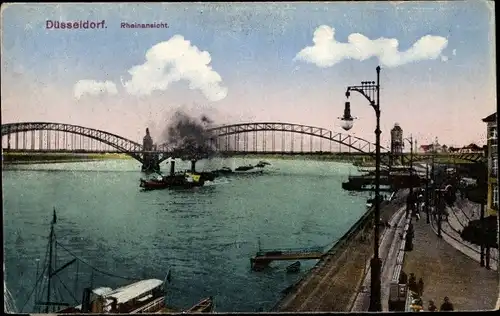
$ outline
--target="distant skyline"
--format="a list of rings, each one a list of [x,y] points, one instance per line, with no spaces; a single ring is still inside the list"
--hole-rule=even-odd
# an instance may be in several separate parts
[[[171,114],[181,107],[193,115],[207,114],[218,124],[273,121],[316,126],[343,133],[338,118],[343,112],[346,86],[376,79],[375,66],[381,65],[381,106],[382,144],[387,145],[392,127],[399,122],[406,137],[412,134],[419,146],[433,142],[437,135],[440,144],[455,146],[485,143],[486,125],[480,120],[496,111],[496,66],[494,1],[451,1],[447,2],[405,2],[394,4],[387,2],[275,3],[231,3],[21,4],[3,5],[2,10],[2,123],[29,121],[45,121],[66,123],[101,129],[139,142],[148,126],[155,140],[159,138]],[[352,115],[358,117],[348,134],[374,141],[375,115],[363,96],[351,94]],[[55,29],[57,22],[71,23],[71,29]],[[156,28],[124,28],[154,23]],[[95,29],[80,29],[88,19]]]

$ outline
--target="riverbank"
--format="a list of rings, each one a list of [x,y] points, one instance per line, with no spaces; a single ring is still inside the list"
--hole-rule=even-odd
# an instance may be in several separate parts
[[[2,163],[6,165],[29,164],[38,164],[42,163],[47,164],[54,163],[77,162],[101,160],[131,159],[131,157],[125,154],[113,153],[64,153],[14,153],[10,152],[8,153],[2,152]]]

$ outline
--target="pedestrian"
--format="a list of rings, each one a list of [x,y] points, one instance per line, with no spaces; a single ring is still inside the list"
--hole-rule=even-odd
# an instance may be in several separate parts
[[[433,312],[437,311],[437,306],[435,305],[433,300],[430,300],[429,303],[428,307],[428,311]]]
[[[403,271],[401,271],[399,282],[399,284],[407,284],[408,280],[408,278],[407,274]]]
[[[424,287],[424,283],[422,278],[419,278],[418,285],[418,292],[421,297],[423,295]]]
[[[440,308],[440,311],[454,311],[454,309],[453,305],[450,301],[448,297],[446,297],[445,296],[444,301]]]
[[[416,278],[414,274],[412,273],[410,273],[410,276],[408,282],[408,287],[411,291],[416,292],[417,292],[417,288]]]

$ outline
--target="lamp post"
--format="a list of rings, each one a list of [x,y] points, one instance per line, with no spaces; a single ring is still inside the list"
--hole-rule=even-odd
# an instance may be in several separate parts
[[[380,136],[381,132],[380,127],[380,66],[377,66],[376,70],[377,74],[377,82],[371,81],[367,81],[361,82],[361,85],[355,86],[348,86],[345,94],[347,99],[350,97],[350,91],[355,91],[361,94],[368,100],[376,115],[376,128],[375,132],[376,140],[376,153],[375,188],[375,203],[374,226],[374,253],[371,262],[371,278],[370,301],[369,311],[382,311],[381,300],[381,261],[379,257],[379,238],[380,208],[380,166],[381,162],[380,145]],[[344,115],[341,119],[343,121],[342,128],[349,131],[352,127],[354,118],[350,114],[350,102],[346,100],[345,104]]]
[[[414,202],[415,204],[416,199],[414,198],[413,189],[413,138],[411,134],[410,137],[403,139],[409,142],[411,147],[410,156],[410,193],[409,193],[411,204],[410,209],[413,213]]]
[[[442,211],[443,213],[445,207],[444,204],[444,198],[443,193],[444,193],[441,189],[437,189],[435,190],[437,197],[437,202],[435,207],[436,213],[437,211],[438,231],[438,237],[442,239]]]
[[[425,203],[426,219],[426,223],[428,224],[430,223],[429,206],[429,165],[427,161],[426,164],[426,182],[425,199]]]
[[[497,244],[497,248],[499,256],[497,259],[497,271],[499,279],[499,293],[500,291],[500,213],[497,207]],[[500,117],[497,112],[494,119],[496,119],[494,137],[491,141],[497,143],[498,133],[498,129],[500,126]],[[497,201],[500,201],[500,197],[498,188],[498,184],[500,184],[500,173],[497,168],[495,171],[497,173],[494,175],[497,179]],[[492,158],[497,155],[497,145],[495,148],[495,152],[491,152]],[[500,297],[496,305],[497,309],[500,305]],[[488,146],[488,149],[493,149],[493,146]],[[489,150],[487,155],[490,156]],[[492,193],[495,194],[494,190]]]
[[[431,166],[431,185],[432,183],[431,190],[431,199],[433,207],[434,213],[433,211],[435,217],[436,214],[437,208],[437,196],[435,190],[436,190],[435,171],[435,164],[436,148],[436,144],[437,140],[432,144],[431,157],[432,155]]]

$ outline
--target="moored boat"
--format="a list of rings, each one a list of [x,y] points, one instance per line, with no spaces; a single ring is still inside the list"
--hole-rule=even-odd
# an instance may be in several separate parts
[[[198,303],[189,309],[184,312],[186,313],[209,313],[213,311],[214,307],[214,302],[213,297],[209,297],[202,300]]]
[[[61,310],[59,313],[150,313],[154,313],[163,310],[165,303],[164,281],[156,279],[148,279],[139,281],[123,287],[113,290],[110,288],[100,288],[92,290],[87,287],[84,292],[84,298],[82,304],[77,306]]]
[[[286,270],[287,273],[296,273],[300,271],[301,264],[300,261],[297,261],[287,267]]]

